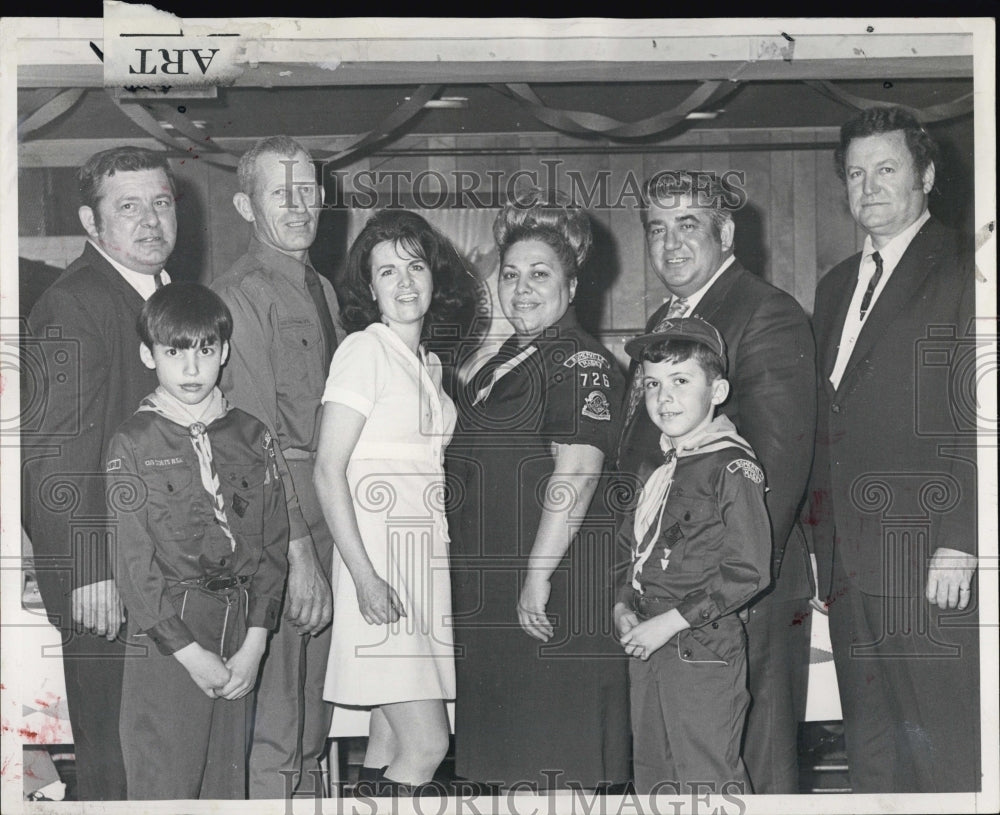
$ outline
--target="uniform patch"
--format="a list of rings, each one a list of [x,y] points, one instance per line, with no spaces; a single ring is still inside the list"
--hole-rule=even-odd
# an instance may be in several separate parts
[[[601,391],[593,391],[586,397],[582,411],[582,415],[598,421],[611,421],[611,416],[610,409],[608,400],[605,394]]]
[[[232,508],[240,518],[244,517],[246,511],[249,505],[248,501],[238,494],[234,492],[232,503]]]
[[[587,351],[581,351],[568,358],[563,364],[566,367],[595,368],[599,369],[611,367],[605,357],[595,352]]]
[[[115,458],[107,462],[106,468],[106,472],[112,472],[121,469],[122,463],[121,458]]]
[[[153,458],[144,460],[144,466],[148,467],[171,466],[184,463],[184,457],[172,457],[160,459]]]
[[[760,467],[753,462],[745,459],[741,459],[732,461],[727,467],[727,472],[734,473],[741,470],[745,477],[757,484],[763,483],[764,479],[764,474]]]

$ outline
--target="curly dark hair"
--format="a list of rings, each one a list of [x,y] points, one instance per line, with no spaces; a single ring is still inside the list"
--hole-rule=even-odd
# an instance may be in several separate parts
[[[392,242],[410,254],[426,262],[431,271],[433,286],[432,301],[422,326],[422,337],[426,339],[432,335],[432,326],[447,324],[465,326],[471,318],[475,307],[475,280],[462,257],[449,240],[418,214],[405,210],[385,209],[372,215],[350,248],[341,299],[341,319],[348,332],[359,331],[380,320],[381,314],[371,295],[372,273],[370,261],[373,249],[380,243]]]
[[[562,264],[567,279],[575,278],[588,257],[592,243],[591,227],[588,215],[578,206],[572,203],[567,195],[557,192],[547,195],[542,190],[532,188],[523,192],[505,206],[494,221],[493,232],[501,260],[510,246],[523,240],[541,240],[552,248]]]
[[[862,112],[844,124],[840,131],[840,142],[834,153],[835,170],[839,178],[844,181],[846,177],[845,162],[848,147],[854,139],[896,131],[903,131],[906,144],[912,157],[918,178],[922,178],[928,167],[933,164],[938,170],[940,157],[938,145],[923,127],[915,115],[902,107],[872,107]]]

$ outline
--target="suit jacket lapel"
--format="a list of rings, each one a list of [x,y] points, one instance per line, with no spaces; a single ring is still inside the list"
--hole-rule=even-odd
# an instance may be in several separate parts
[[[729,290],[739,276],[748,273],[738,260],[734,259],[733,263],[726,269],[708,290],[689,316],[697,316],[714,325],[713,318],[720,308],[726,301]]]
[[[107,279],[113,287],[119,291],[127,300],[131,300],[133,305],[137,303],[140,309],[145,301],[142,297],[122,275],[115,267],[110,264],[92,244],[88,241],[85,247],[82,257],[84,261]]]
[[[836,392],[829,378],[834,368],[844,325],[857,283],[859,267],[862,253],[858,252],[843,262],[845,280],[835,288],[840,297],[825,329],[825,344],[817,351],[820,355],[822,384],[830,397]],[[821,334],[825,328],[816,325],[816,333]]]
[[[927,228],[932,222],[928,221],[911,242],[898,263],[864,323],[841,380],[841,389],[853,374],[858,364],[889,327],[901,309],[918,291],[934,265],[933,258],[936,248]]]

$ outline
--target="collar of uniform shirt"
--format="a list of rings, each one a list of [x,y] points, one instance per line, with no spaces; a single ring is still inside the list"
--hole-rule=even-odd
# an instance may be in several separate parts
[[[925,209],[922,215],[908,227],[894,237],[882,248],[878,250],[883,262],[883,272],[879,282],[875,289],[869,309],[870,311],[894,269],[917,233],[930,217],[929,210]],[[872,237],[867,235],[863,246],[861,263],[863,263],[872,255],[875,250]]]
[[[735,262],[735,255],[730,255],[720,266],[710,279],[698,290],[694,293],[686,298],[688,306],[687,315],[689,316],[693,314],[699,302],[726,269]],[[673,299],[674,295],[672,293],[670,298],[665,298],[663,302],[665,303]]]
[[[87,240],[109,264],[113,266],[132,288],[136,290],[144,299],[148,299],[156,289],[155,275],[136,272],[123,266],[112,258],[93,240]],[[164,284],[171,283],[171,278],[165,269],[161,269]]]
[[[256,235],[252,235],[249,244],[248,253],[262,261],[266,266],[268,270],[279,273],[301,288],[305,286],[305,271],[306,265],[314,269],[308,255],[305,264],[287,254],[276,249],[262,242]]]

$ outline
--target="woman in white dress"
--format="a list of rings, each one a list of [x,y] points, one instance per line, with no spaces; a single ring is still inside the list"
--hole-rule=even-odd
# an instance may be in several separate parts
[[[314,481],[336,544],[332,580],[335,610],[324,697],[341,705],[371,707],[369,742],[360,778],[366,791],[392,795],[429,781],[448,750],[449,728],[444,700],[454,698],[455,684],[447,526],[444,513],[443,453],[454,428],[457,411],[442,387],[441,360],[422,346],[430,325],[445,322],[472,302],[471,280],[458,253],[445,238],[414,212],[387,210],[374,214],[351,247],[340,312],[349,335],[336,350],[324,394]]]

